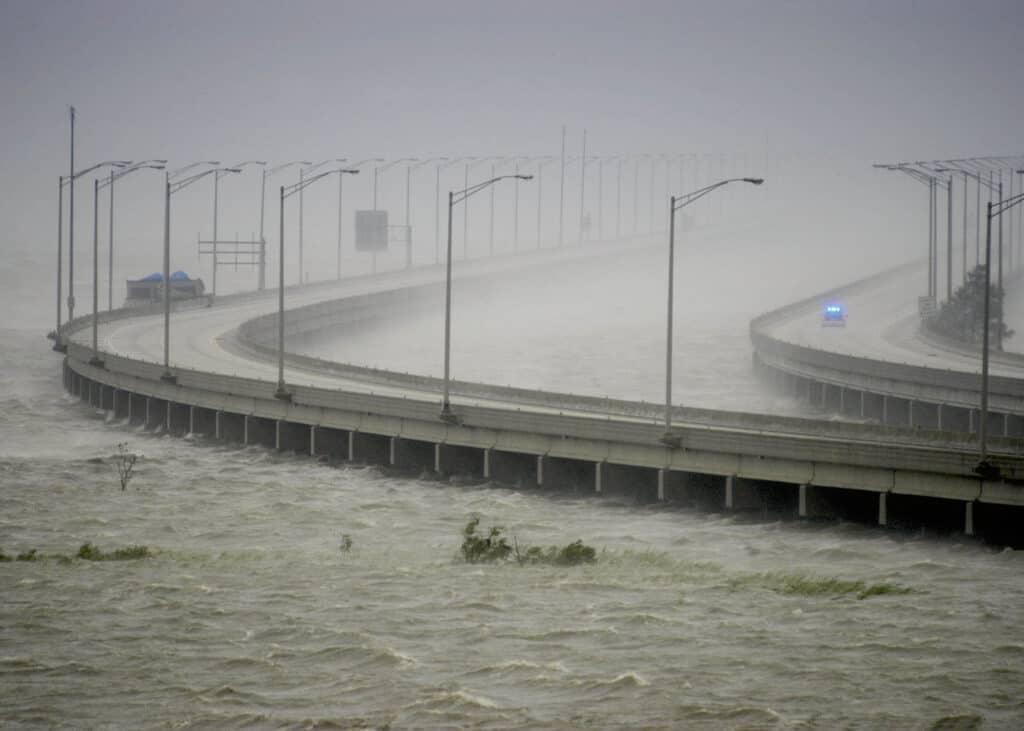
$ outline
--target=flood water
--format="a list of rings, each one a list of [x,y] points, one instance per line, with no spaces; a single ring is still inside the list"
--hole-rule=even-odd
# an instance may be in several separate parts
[[[327,465],[271,451],[142,432],[62,394],[59,359],[43,338],[49,317],[24,309],[23,327],[0,332],[0,547],[8,555],[37,548],[43,560],[0,562],[0,728],[407,728],[1010,729],[1024,727],[1023,554],[967,540],[841,524],[762,520],[491,484],[463,476],[445,480],[357,465]],[[659,278],[649,287],[628,287],[629,305],[615,305],[610,275],[579,286],[579,296],[547,293],[494,327],[498,297],[455,320],[474,336],[457,339],[453,368],[459,378],[658,400],[663,374],[660,269],[639,261],[619,272]],[[706,333],[679,319],[679,394],[704,407],[797,409],[751,381],[744,323],[760,311],[810,293],[815,282],[783,278],[781,264],[770,286],[751,279],[699,291]],[[576,567],[465,564],[458,555],[462,528],[475,515],[526,545],[564,545],[579,538],[599,552],[595,564]],[[413,318],[386,335],[326,347],[377,347],[367,362],[430,372],[439,362]],[[143,543],[153,555],[129,561],[58,560],[88,541],[105,551]],[[128,490],[122,492],[110,458],[122,441],[142,456]],[[552,302],[566,306],[542,328],[537,314]],[[819,290],[851,273],[838,267]],[[654,305],[649,324],[634,315]],[[881,584],[892,591],[865,596]]]

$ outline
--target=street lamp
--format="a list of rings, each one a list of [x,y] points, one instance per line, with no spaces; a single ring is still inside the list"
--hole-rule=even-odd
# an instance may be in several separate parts
[[[744,182],[759,186],[764,182],[763,178],[747,177],[726,179],[684,195],[670,197],[669,244],[668,273],[666,359],[665,433],[661,441],[668,447],[679,447],[681,438],[671,433],[671,423],[672,401],[671,394],[673,339],[674,255],[675,212],[721,187],[733,182]]]
[[[336,277],[339,281],[341,278],[342,240],[342,223],[343,201],[343,184],[344,176],[339,173],[338,190],[338,213],[337,236]],[[367,158],[349,166],[348,169],[357,170],[363,165],[369,162],[381,162],[384,158]]]
[[[264,166],[262,173],[261,188],[261,197],[259,231],[260,245],[260,263],[258,283],[258,289],[261,291],[265,289],[265,278],[266,258],[264,232],[265,210],[265,195],[266,179],[289,167],[297,165],[302,166],[307,166],[313,164],[308,161],[297,160],[280,164],[269,170]]]
[[[411,268],[412,264],[412,246],[410,216],[410,205],[411,175],[412,171],[429,163],[434,162],[439,160],[444,161],[449,158],[443,157],[439,158],[430,158],[419,161],[415,164],[406,165],[405,215],[405,221],[407,242],[406,255],[406,269]]]
[[[542,207],[542,172],[545,165],[552,163],[559,159],[554,156],[542,156],[535,159],[537,166],[537,171],[536,175],[538,183],[537,190],[538,190],[537,203],[537,232],[536,245],[537,249],[541,249]]]
[[[66,185],[69,189],[69,240],[68,255],[69,261],[67,306],[68,310],[68,322],[74,318],[74,297],[73,293],[74,271],[74,251],[73,247],[74,235],[74,209],[73,205],[74,191],[74,180],[101,167],[111,166],[117,168],[123,168],[132,162],[118,160],[101,162],[78,171],[68,176],[59,176],[58,195],[58,226],[56,308],[56,328],[54,334],[54,350],[65,352],[66,346],[60,339],[61,317],[62,277],[63,190]],[[72,130],[74,122],[74,108],[71,108]],[[73,161],[73,130],[72,132],[72,163]]]
[[[441,171],[458,163],[463,161],[476,159],[473,157],[459,157],[454,159],[442,158],[439,159],[446,161],[442,164],[437,164],[435,171],[436,175],[435,190],[435,264],[439,264],[439,228],[440,206],[440,189]]]
[[[298,273],[300,286],[305,280],[304,257],[304,197],[302,193],[304,186],[298,189],[299,195],[299,219],[298,224],[299,230]],[[346,158],[337,158],[335,159],[327,159],[317,163],[300,168],[300,184],[304,180],[306,175],[311,173],[326,164],[334,162],[341,163],[345,162]]]
[[[284,216],[284,202],[286,197],[299,193],[301,202],[301,192],[310,185],[320,180],[336,173],[340,175],[349,174],[359,174],[359,169],[338,169],[324,172],[308,179],[300,179],[300,182],[289,186],[280,186],[279,237],[279,276],[278,299],[279,303],[278,316],[278,381],[275,397],[284,401],[291,401],[292,395],[286,388],[284,377],[284,283],[284,233],[285,229]]]
[[[582,246],[584,237],[585,205],[585,185],[587,158],[586,151],[586,130],[584,128],[582,138],[582,150],[580,160],[580,212],[578,239],[578,245]]]
[[[181,175],[184,171],[197,165],[209,163],[197,163],[179,170],[174,174],[168,173],[165,177],[165,198],[163,272],[164,330],[164,371],[160,379],[172,384],[177,382],[176,376],[171,373],[169,365],[169,347],[170,295],[171,291],[170,272],[170,203],[172,195],[208,175],[224,170],[235,173],[241,172],[239,168],[211,168],[187,177]],[[178,179],[171,180],[175,174]]]
[[[444,374],[442,407],[440,418],[447,423],[457,423],[457,417],[450,408],[450,352],[451,330],[451,292],[452,270],[452,212],[455,205],[466,201],[469,197],[501,180],[506,179],[531,180],[533,175],[503,175],[468,187],[458,192],[449,191],[448,212],[448,233],[447,240],[444,345]]]
[[[987,446],[989,369],[989,347],[991,280],[991,229],[992,219],[1001,215],[1024,201],[1024,192],[996,203],[989,201],[987,205],[985,257],[985,297],[983,311],[982,380],[979,432],[979,462],[974,471],[985,479],[996,479],[1000,476],[998,467],[988,462]],[[1003,326],[1000,319],[1000,332]]]
[[[950,190],[952,186],[951,179],[944,179],[937,176],[935,172],[926,167],[919,169],[913,166],[918,164],[897,163],[899,164],[876,164],[872,167],[886,170],[903,172],[929,187],[929,209],[928,220],[929,224],[928,247],[928,284],[927,295],[932,298],[937,299],[937,275],[938,271],[937,258],[937,227],[936,216],[937,210],[936,189],[944,185]],[[952,241],[951,226],[948,226],[948,241],[947,248],[951,253]],[[951,210],[951,195],[947,199]],[[951,211],[947,217],[951,222]]]
[[[108,311],[112,310],[113,255],[114,243],[114,182],[132,172],[143,169],[165,170],[167,160],[152,159],[139,162],[117,171],[111,170],[108,178],[100,181],[99,188],[109,187],[108,246]]]
[[[464,185],[467,189],[470,187],[468,181],[470,169],[481,163],[503,159],[503,156],[491,156],[480,158],[466,158],[467,162],[464,166]],[[468,204],[463,209],[463,259],[468,259]]]
[[[378,210],[378,181],[380,173],[386,172],[390,168],[403,162],[418,162],[419,159],[414,157],[405,157],[390,161],[384,165],[374,166],[373,193],[373,211]],[[376,249],[371,253],[371,269],[372,273],[376,273],[377,269],[377,252]]]
[[[218,191],[220,178],[229,173],[223,171],[217,171],[214,175],[213,223],[213,230],[212,253],[213,265],[211,295],[215,297],[217,288],[217,263],[218,221]],[[266,161],[250,160],[238,163],[231,167],[231,170],[240,169],[249,165],[258,165],[266,167]]]

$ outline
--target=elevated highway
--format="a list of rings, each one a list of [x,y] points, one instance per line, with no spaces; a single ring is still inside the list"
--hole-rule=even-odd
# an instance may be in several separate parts
[[[1015,438],[994,438],[990,451],[1003,476],[984,481],[972,471],[977,461],[974,436],[963,432],[679,408],[674,411],[672,432],[666,440],[663,410],[649,404],[461,382],[453,384],[452,399],[458,418],[454,424],[440,419],[440,382],[430,377],[387,372],[288,354],[286,375],[291,401],[276,398],[276,292],[222,298],[212,307],[178,306],[172,317],[170,363],[177,382],[162,381],[162,316],[154,312],[116,311],[104,316],[99,331],[99,365],[92,365],[91,320],[82,317],[66,328],[65,385],[71,392],[119,418],[180,434],[197,433],[334,459],[379,463],[420,472],[473,474],[497,481],[626,496],[631,499],[677,501],[716,509],[770,511],[807,517],[846,517],[883,524],[926,525],[1007,540],[1024,514],[1024,442]],[[429,267],[288,290],[287,336],[293,338],[321,330],[359,326],[369,319],[397,313],[442,295],[442,270]],[[547,252],[515,259],[461,262],[458,268],[459,288],[484,287],[496,273],[538,266],[555,267],[601,251],[598,247]],[[800,333],[799,318],[772,312],[768,324],[786,333]],[[751,332],[763,338],[764,319]],[[755,338],[759,362],[765,367],[761,346]]]

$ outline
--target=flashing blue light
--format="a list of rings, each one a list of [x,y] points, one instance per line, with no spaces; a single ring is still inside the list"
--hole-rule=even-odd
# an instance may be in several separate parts
[[[842,305],[831,303],[825,305],[824,312],[825,318],[828,320],[839,320],[844,318],[844,313]]]

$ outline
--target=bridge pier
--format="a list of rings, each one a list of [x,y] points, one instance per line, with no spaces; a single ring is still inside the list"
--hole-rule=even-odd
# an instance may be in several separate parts
[[[385,436],[358,431],[351,431],[349,442],[349,460],[358,463],[377,465],[385,465],[389,464],[390,439]]]
[[[624,465],[606,462],[597,462],[595,466],[595,492],[602,494],[631,498],[640,503],[655,502],[658,498],[658,470],[648,468]]]
[[[809,484],[800,484],[798,498],[798,517],[806,519],[832,519],[836,517],[827,489]]]
[[[537,481],[538,487],[569,490],[574,492],[587,491],[596,484],[595,472],[597,463],[586,461],[538,455]]]
[[[147,397],[145,411],[145,428],[153,430],[161,430],[166,428],[167,420],[167,402],[161,399],[151,397]]]
[[[246,414],[244,417],[244,443],[247,445],[255,445],[270,448],[276,448],[276,420]]]
[[[199,434],[216,437],[217,429],[217,411],[199,406],[193,406],[191,412],[191,420],[190,431],[194,434]]]
[[[313,426],[312,431],[310,449],[312,456],[325,456],[332,460],[349,460],[349,431],[321,426]]]
[[[434,446],[434,471],[441,476],[456,475],[483,475],[484,469],[484,454],[485,450],[474,447],[461,446],[437,442]]]
[[[389,464],[396,468],[406,470],[414,470],[418,472],[433,470],[435,463],[435,446],[433,442],[409,439],[396,436],[389,439]]]
[[[117,388],[114,392],[113,406],[114,418],[119,420],[130,419],[130,411],[131,393]]]
[[[758,492],[756,483],[754,481],[736,477],[735,475],[728,475],[725,480],[725,497],[724,506],[727,511],[741,511],[761,509],[763,502]]]
[[[932,429],[940,429],[940,406],[937,404],[915,400],[910,402],[909,412],[910,426],[915,428]]]
[[[307,425],[277,419],[275,423],[275,450],[280,451],[288,451],[303,454],[310,454],[310,431]]]
[[[166,412],[167,419],[166,426],[166,431],[176,436],[182,436],[186,434],[190,431],[191,410],[189,405],[172,402],[168,402]]]
[[[532,454],[514,453],[490,448],[487,453],[485,477],[496,482],[515,485],[521,487],[538,485],[538,457]]]

